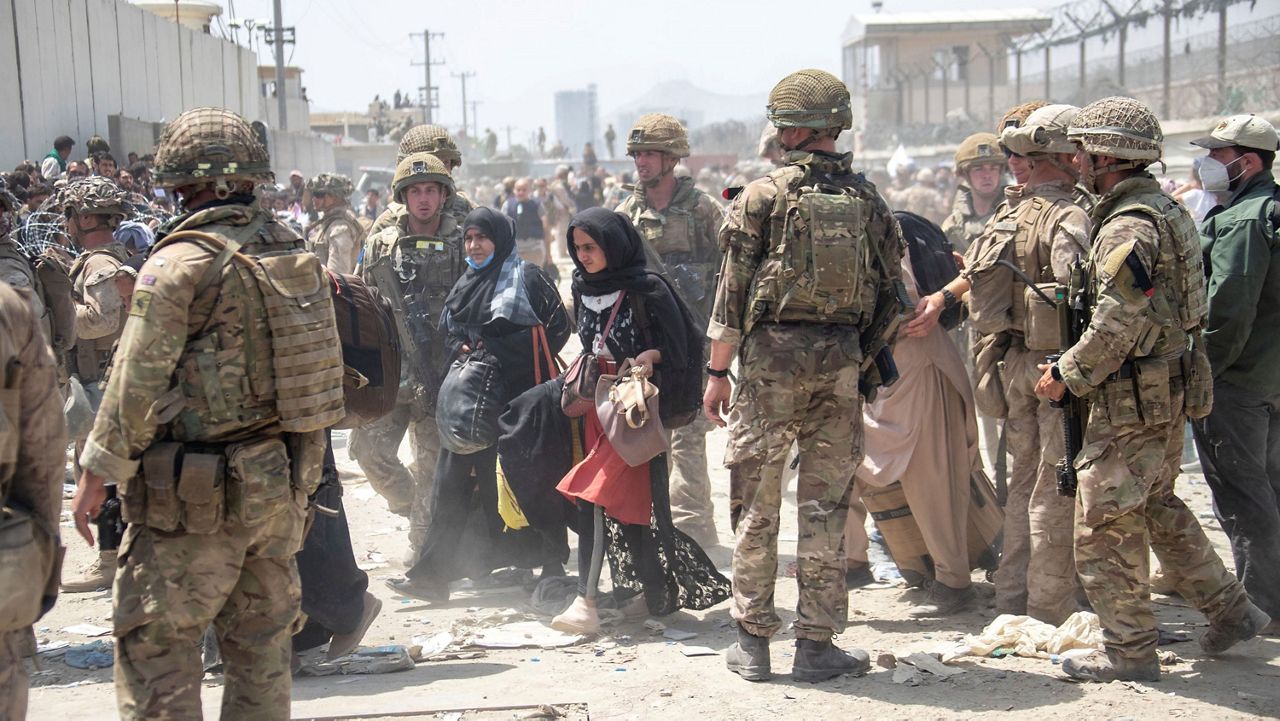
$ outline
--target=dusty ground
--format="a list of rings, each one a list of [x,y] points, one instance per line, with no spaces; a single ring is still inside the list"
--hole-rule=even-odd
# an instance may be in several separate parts
[[[814,685],[793,683],[788,676],[793,645],[785,630],[771,646],[776,679],[766,684],[749,684],[724,670],[722,655],[685,657],[679,645],[632,623],[616,626],[598,647],[589,643],[569,649],[489,650],[477,659],[422,662],[413,670],[390,674],[295,679],[293,711],[294,718],[457,718],[456,710],[493,708],[485,713],[465,712],[464,718],[517,718],[541,704],[554,704],[572,718],[646,718],[670,716],[716,718],[827,717],[947,718],[1019,712],[1057,717],[1102,718],[1237,718],[1280,715],[1280,639],[1255,639],[1215,662],[1204,659],[1194,641],[1167,646],[1185,660],[1167,669],[1162,683],[1081,685],[1064,681],[1058,667],[1047,660],[1016,658],[963,660],[964,674],[911,687],[892,683],[892,672],[876,667],[870,675]],[[458,592],[449,606],[438,608],[395,596],[381,580],[401,572],[407,522],[391,515],[339,448],[356,556],[371,565],[382,559],[387,565],[371,570],[371,590],[384,601],[384,609],[366,637],[366,645],[409,644],[413,637],[478,626],[490,611],[511,608],[524,610],[528,595],[517,588]],[[949,621],[915,621],[904,614],[917,596],[898,587],[852,592],[850,626],[836,642],[867,649],[872,655],[927,650],[978,631],[994,617],[987,586],[983,607]],[[54,658],[33,679],[30,719],[109,719],[115,717],[111,670],[79,671]],[[40,641],[86,642],[90,639],[63,630],[76,623],[109,624],[109,593],[65,595],[39,626]],[[723,651],[734,639],[726,603],[705,612],[683,612],[660,620],[668,626],[698,634],[684,643]],[[1222,554],[1226,540],[1209,514],[1209,491],[1199,476],[1183,476],[1180,491],[1201,517]],[[1157,611],[1164,628],[1200,633],[1204,618],[1171,599],[1157,597]],[[712,476],[722,543],[727,541],[727,473],[717,466]],[[65,523],[69,569],[89,559],[91,553]],[[796,596],[794,580],[783,577],[778,582],[778,603],[784,618],[791,618]],[[795,549],[795,508],[784,511],[782,569]],[[203,693],[207,718],[215,718],[221,677],[207,676]],[[723,546],[711,550],[712,557],[727,571],[729,551]],[[708,446],[723,449],[724,431],[717,431]]]

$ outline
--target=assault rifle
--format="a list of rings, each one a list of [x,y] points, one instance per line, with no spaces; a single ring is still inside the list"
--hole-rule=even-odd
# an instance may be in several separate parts
[[[1056,286],[1055,291],[1060,333],[1060,352],[1049,357],[1049,363],[1056,363],[1064,353],[1079,341],[1090,321],[1089,276],[1083,261],[1078,256],[1071,267],[1068,286]],[[1051,402],[1052,407],[1061,408],[1064,443],[1064,456],[1056,466],[1058,494],[1065,496],[1076,496],[1078,480],[1074,462],[1082,448],[1088,409],[1086,401],[1066,390],[1061,400]]]
[[[433,364],[429,341],[436,334],[426,300],[410,290],[416,275],[416,264],[411,261],[404,261],[404,268],[396,268],[390,255],[383,255],[370,265],[368,271],[372,283],[380,289],[391,304],[396,328],[402,340],[401,346],[411,379],[420,386],[414,400],[423,404],[428,412],[434,412],[434,398],[443,379],[437,366]]]

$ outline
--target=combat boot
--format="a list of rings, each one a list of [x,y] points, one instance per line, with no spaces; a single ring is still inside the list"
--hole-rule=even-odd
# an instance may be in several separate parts
[[[1063,660],[1061,669],[1070,677],[1078,680],[1102,683],[1114,681],[1139,681],[1158,682],[1160,678],[1159,662],[1153,651],[1149,658],[1141,661],[1122,658],[1110,652],[1094,651],[1082,657],[1070,657]]]
[[[738,623],[738,641],[726,651],[726,665],[729,670],[740,675],[743,679],[754,682],[767,681],[772,678],[769,650],[769,638],[752,635]]]
[[[793,680],[814,683],[848,674],[862,677],[870,668],[870,659],[868,653],[858,648],[847,652],[835,646],[830,640],[822,641],[807,639],[797,639],[792,675]]]
[[[1199,642],[1205,653],[1211,656],[1220,655],[1238,643],[1252,638],[1265,628],[1271,621],[1270,616],[1251,602],[1246,600],[1242,611],[1226,621],[1211,624],[1209,629],[1200,637]]]
[[[936,618],[948,616],[961,612],[970,606],[976,597],[976,593],[971,584],[962,589],[952,588],[935,580],[930,585],[929,593],[924,603],[913,607],[908,610],[908,615],[914,618]]]
[[[61,584],[61,591],[65,593],[75,593],[90,592],[112,588],[117,562],[117,550],[104,550],[99,552],[97,560],[82,569],[78,576],[71,579],[64,579]]]

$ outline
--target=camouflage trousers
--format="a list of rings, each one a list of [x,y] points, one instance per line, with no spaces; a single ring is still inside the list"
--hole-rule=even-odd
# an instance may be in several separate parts
[[[203,672],[199,642],[205,630],[212,622],[225,667],[221,719],[273,720],[290,718],[291,636],[298,628],[301,589],[293,556],[301,546],[306,499],[297,492],[275,516],[250,529],[229,519],[213,534],[166,533],[136,523],[128,526],[120,550],[114,589],[115,683],[119,715],[124,720],[202,719],[200,685]]]
[[[671,432],[669,460],[670,468],[669,481],[671,510],[674,523],[682,531],[704,546],[716,545],[717,539],[709,476],[707,467],[706,434],[714,428],[713,424],[700,415],[694,421]]]
[[[31,627],[25,629],[0,633],[0,721],[21,721],[26,718],[27,713],[29,680],[23,658],[34,654],[35,641]]]
[[[1226,569],[1192,513],[1174,491],[1184,443],[1181,387],[1170,394],[1174,412],[1172,421],[1156,425],[1112,426],[1103,403],[1091,408],[1084,446],[1076,461],[1079,483],[1075,509],[1076,563],[1085,592],[1102,624],[1107,651],[1131,659],[1145,661],[1154,658],[1158,639],[1156,621],[1149,602],[1149,554],[1153,550],[1163,568],[1178,569],[1175,590],[1213,622],[1227,622],[1239,614],[1247,598],[1243,587]]]
[[[431,502],[435,470],[440,446],[438,428],[434,417],[419,413],[412,404],[398,404],[391,413],[375,422],[352,432],[349,448],[349,456],[357,461],[373,489],[385,498],[392,513],[410,518],[410,548],[419,549],[425,539],[431,516]],[[399,450],[406,433],[410,433],[410,444],[414,460],[407,468],[399,458]]]
[[[1027,614],[1047,623],[1059,625],[1075,610],[1077,582],[1073,554],[1073,501],[1058,494],[1055,466],[1063,454],[1062,413],[1034,394],[1034,385],[1043,373],[1036,368],[1044,360],[1045,352],[1028,350],[1015,340],[1006,354],[1000,370],[1009,410],[1005,428],[1012,458],[1003,530],[1003,550],[995,581],[997,611],[1002,613]]]
[[[799,598],[794,628],[797,638],[826,641],[844,629],[847,619],[844,537],[853,473],[862,456],[862,399],[858,392],[859,356],[857,332],[843,327],[808,324],[760,324],[746,338],[740,352],[739,382],[730,417],[730,439],[725,462],[730,470],[730,516],[735,535],[733,554],[733,617],[754,636],[772,637],[783,624],[774,607],[783,468],[793,441],[799,445],[799,473],[796,485],[798,513],[797,578]]]

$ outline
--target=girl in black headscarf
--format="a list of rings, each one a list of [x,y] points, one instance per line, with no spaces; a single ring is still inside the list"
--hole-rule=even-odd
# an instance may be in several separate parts
[[[553,619],[553,627],[586,634],[599,630],[595,583],[599,576],[599,557],[591,558],[597,531],[605,536],[616,603],[627,618],[669,614],[681,608],[705,609],[729,597],[729,584],[693,540],[676,530],[671,522],[666,453],[639,467],[629,467],[612,448],[594,412],[584,416],[586,458],[566,475],[557,488],[578,506],[579,594],[568,610]],[[647,372],[660,391],[660,417],[669,428],[689,419],[686,412],[695,405],[702,366],[702,344],[688,310],[664,278],[646,269],[644,247],[638,233],[627,216],[598,207],[578,213],[569,224],[568,239],[575,270],[571,284],[581,345],[602,359],[601,372],[611,373],[628,357]]]
[[[557,354],[571,334],[571,324],[558,292],[538,267],[522,260],[514,252],[514,227],[509,217],[484,206],[469,213],[464,222],[464,252],[468,268],[447,297],[442,322],[455,356],[479,351],[496,359],[501,369],[501,405],[557,373],[546,353]],[[568,549],[562,531],[559,540],[535,530],[506,531],[497,510],[496,470],[497,448],[493,446],[465,456],[440,448],[432,504],[432,519],[418,560],[407,573],[407,580],[387,582],[397,592],[433,601],[447,601],[449,582],[467,576],[478,577],[503,566],[533,567],[542,564],[544,574],[562,575]],[[544,328],[548,347],[535,353],[535,328]]]

